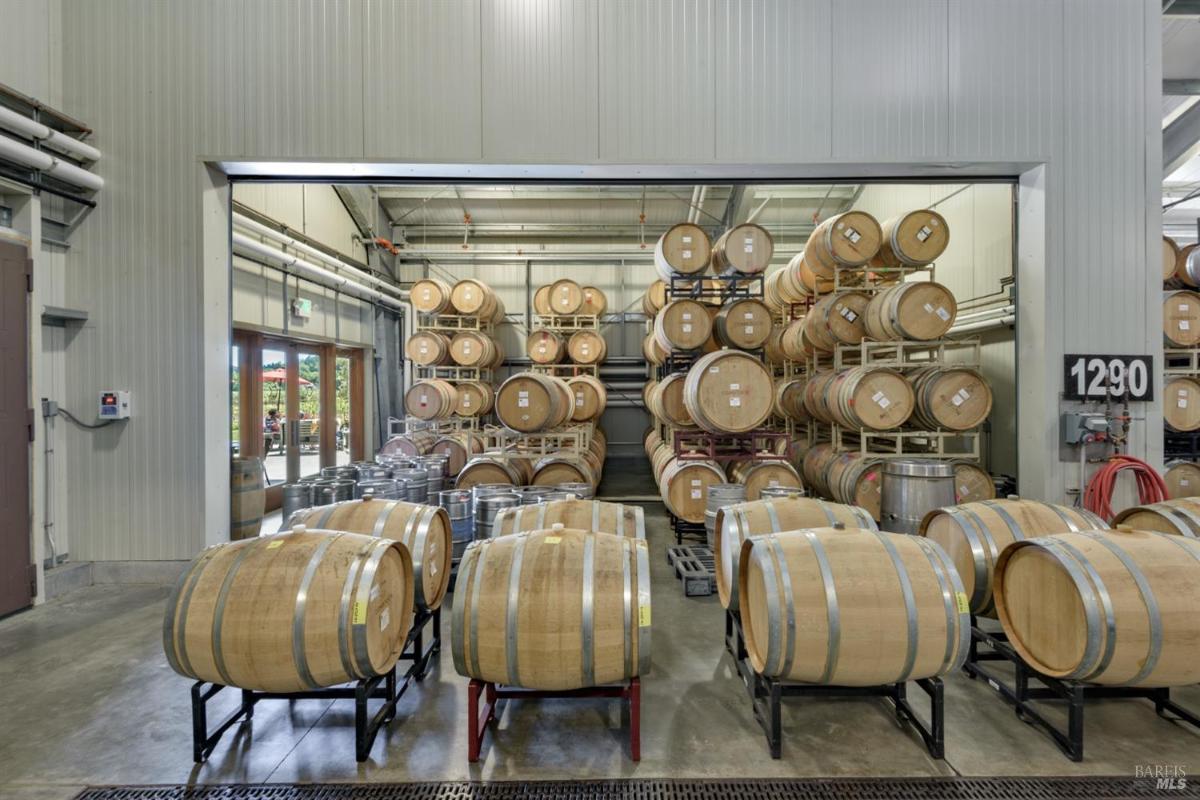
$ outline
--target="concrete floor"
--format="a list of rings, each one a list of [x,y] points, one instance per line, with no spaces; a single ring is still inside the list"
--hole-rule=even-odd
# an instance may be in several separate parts
[[[654,572],[653,671],[644,682],[643,759],[637,766],[628,760],[618,701],[510,701],[477,766],[466,759],[466,680],[455,674],[449,654],[449,615],[444,615],[444,653],[427,678],[402,700],[397,721],[379,736],[367,763],[354,762],[352,701],[263,702],[250,726],[230,731],[208,763],[195,767],[190,754],[189,681],[173,673],[162,656],[160,627],[167,587],[105,586],[85,589],[0,622],[0,798],[69,798],[85,784],[378,781],[627,777],[712,777],[1132,774],[1135,764],[1170,764],[1200,771],[1200,733],[1157,718],[1145,701],[1106,701],[1089,708],[1086,726],[1087,760],[1077,765],[1065,759],[1046,737],[1026,726],[985,685],[955,673],[946,680],[947,759],[934,762],[913,733],[898,726],[884,701],[787,700],[783,759],[773,761],[723,644],[723,612],[716,598],[685,598],[666,562],[664,548],[671,542],[661,505],[646,506]],[[1177,692],[1184,704],[1200,709],[1200,687]],[[636,473],[620,472],[622,482],[646,491]],[[923,692],[912,692],[919,713],[926,711]],[[231,692],[219,712],[235,700]]]

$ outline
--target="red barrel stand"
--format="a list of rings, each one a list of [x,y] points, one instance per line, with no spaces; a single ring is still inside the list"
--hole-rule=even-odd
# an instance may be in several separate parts
[[[484,734],[489,726],[496,718],[497,699],[588,698],[619,698],[628,701],[630,749],[631,760],[640,762],[640,707],[641,695],[639,678],[633,677],[623,684],[562,691],[531,690],[499,686],[493,683],[472,679],[468,687],[468,760],[472,763],[478,762]],[[481,714],[480,707],[480,695],[484,694],[484,705]]]

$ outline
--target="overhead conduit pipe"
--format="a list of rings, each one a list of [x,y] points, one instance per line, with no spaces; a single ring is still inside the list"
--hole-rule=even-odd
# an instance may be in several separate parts
[[[100,176],[58,158],[43,150],[38,150],[14,139],[0,135],[0,157],[45,173],[71,185],[97,191],[103,189],[104,181]]]
[[[79,160],[93,162],[100,160],[101,152],[93,146],[48,127],[8,108],[0,106],[0,126],[28,138],[37,140],[47,146]]]

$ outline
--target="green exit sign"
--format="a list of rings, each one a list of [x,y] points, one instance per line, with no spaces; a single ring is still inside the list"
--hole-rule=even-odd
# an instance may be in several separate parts
[[[291,306],[292,313],[294,317],[302,319],[309,319],[312,314],[312,303],[311,299],[303,298],[297,298],[292,301]]]

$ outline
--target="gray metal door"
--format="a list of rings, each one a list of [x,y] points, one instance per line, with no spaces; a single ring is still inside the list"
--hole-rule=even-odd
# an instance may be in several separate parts
[[[31,606],[34,591],[30,531],[29,443],[31,439],[32,415],[28,403],[28,319],[27,302],[31,265],[26,247],[0,241],[0,508],[3,512],[0,516],[0,616]]]

